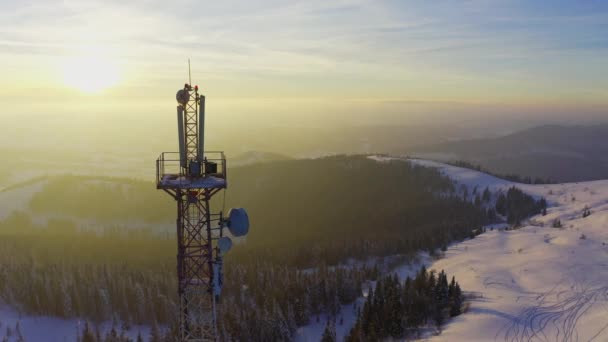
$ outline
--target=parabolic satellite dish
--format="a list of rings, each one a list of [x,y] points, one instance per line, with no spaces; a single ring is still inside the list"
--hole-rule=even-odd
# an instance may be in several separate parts
[[[233,208],[229,210],[228,216],[229,220],[227,225],[230,232],[233,236],[238,237],[243,236],[247,234],[249,229],[249,220],[247,212],[244,208]]]
[[[181,89],[177,92],[176,97],[177,102],[183,105],[186,105],[188,102],[190,98],[190,95],[188,90],[184,89]]]
[[[217,242],[217,245],[222,255],[226,254],[231,248],[232,246],[232,240],[228,237],[224,236],[224,237],[219,238]]]

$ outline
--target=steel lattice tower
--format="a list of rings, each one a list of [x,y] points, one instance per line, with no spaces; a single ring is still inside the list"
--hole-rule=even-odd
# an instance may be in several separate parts
[[[179,333],[180,341],[218,341],[216,307],[222,284],[222,255],[231,248],[231,240],[223,235],[223,228],[227,227],[234,236],[245,235],[248,229],[248,217],[243,209],[233,209],[228,215],[233,218],[224,219],[222,212],[211,214],[210,201],[213,196],[227,187],[226,162],[223,152],[204,152],[204,128],[205,96],[198,94],[198,87],[187,84],[176,95],[179,104],[177,108],[179,141],[179,152],[163,152],[156,162],[157,171],[156,178],[157,188],[169,193],[177,203],[177,267],[179,302]],[[237,222],[231,226],[231,221]]]

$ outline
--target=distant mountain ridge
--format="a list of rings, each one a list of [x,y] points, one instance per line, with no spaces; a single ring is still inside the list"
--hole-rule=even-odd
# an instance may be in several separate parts
[[[479,165],[493,172],[501,174],[517,174],[522,176],[537,177],[563,182],[570,181],[581,181],[603,179],[608,178],[608,124],[590,126],[565,126],[551,125],[535,127],[497,138],[477,139],[423,146],[414,149],[412,154],[422,157],[428,157],[444,161],[451,160],[462,160]]]

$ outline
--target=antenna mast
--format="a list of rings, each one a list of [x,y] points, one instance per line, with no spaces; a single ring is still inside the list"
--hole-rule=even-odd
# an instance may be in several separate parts
[[[188,83],[176,93],[177,105],[179,152],[163,152],[156,162],[156,186],[171,195],[177,204],[177,266],[179,302],[179,342],[219,341],[217,309],[223,282],[223,258],[232,245],[231,239],[225,235],[225,227],[234,236],[245,236],[249,228],[249,220],[246,211],[241,208],[231,209],[225,218],[223,212],[211,212],[210,203],[212,196],[227,189],[226,160],[223,152],[205,152],[204,146],[205,96],[199,93],[199,88]]]

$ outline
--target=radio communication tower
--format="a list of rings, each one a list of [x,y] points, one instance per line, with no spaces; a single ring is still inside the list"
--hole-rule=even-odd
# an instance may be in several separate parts
[[[176,93],[179,148],[179,152],[163,152],[156,161],[156,186],[169,194],[177,203],[177,266],[179,305],[179,337],[181,342],[218,341],[218,321],[217,308],[223,280],[222,268],[224,256],[232,246],[232,241],[225,233],[225,228],[235,237],[247,235],[249,228],[249,220],[246,211],[242,208],[231,209],[225,218],[222,211],[211,213],[210,201],[213,196],[227,188],[226,159],[223,152],[204,151],[205,96],[199,93],[199,88],[188,83]]]

